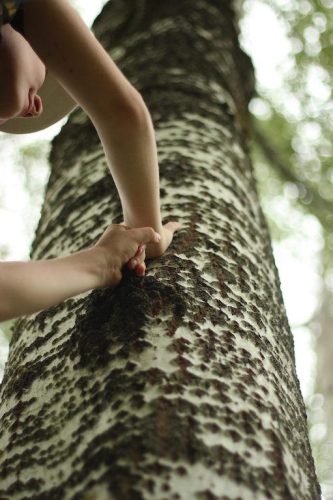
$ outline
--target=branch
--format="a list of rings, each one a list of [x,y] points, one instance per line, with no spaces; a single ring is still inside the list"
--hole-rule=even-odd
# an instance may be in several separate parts
[[[288,162],[281,158],[277,150],[270,142],[267,136],[261,132],[255,122],[253,120],[252,137],[261,150],[267,160],[275,169],[282,180],[290,182],[302,188],[305,193],[305,197],[299,197],[297,200],[318,218],[324,227],[333,226],[333,224],[328,222],[326,215],[332,213],[333,208],[333,204],[322,198],[317,190],[299,178]],[[306,203],[303,198],[306,198]]]

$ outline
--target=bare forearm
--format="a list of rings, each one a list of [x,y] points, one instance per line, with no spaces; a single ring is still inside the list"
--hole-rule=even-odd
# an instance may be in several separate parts
[[[149,226],[154,228],[157,232],[161,233],[162,225],[160,207],[159,184],[159,170],[155,135],[152,121],[148,111],[143,103],[141,116],[138,110],[138,116],[133,116],[132,120],[129,118],[123,122],[120,121],[116,130],[111,127],[107,120],[96,122],[95,125],[100,138],[107,158],[111,173],[117,187],[121,200],[125,224],[135,227]]]
[[[25,4],[25,30],[27,39],[39,56],[74,98],[90,116],[101,139],[108,162],[122,202],[125,223],[132,227],[149,226],[160,232],[162,228],[159,197],[159,175],[155,136],[152,122],[147,108],[140,95],[125,77],[67,0],[31,0]]]
[[[0,322],[19,316],[34,313],[57,304],[70,297],[89,290],[98,286],[98,270],[91,256],[92,249],[87,249],[65,257],[41,261],[17,262],[0,262]]]

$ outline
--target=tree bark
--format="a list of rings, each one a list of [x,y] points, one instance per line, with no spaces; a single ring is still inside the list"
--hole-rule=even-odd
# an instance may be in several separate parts
[[[120,286],[88,292],[40,313],[18,320],[13,336],[1,390],[0,471],[0,498],[13,499],[240,499],[318,499],[320,494],[307,433],[305,409],[295,368],[293,339],[287,320],[267,227],[260,207],[246,140],[248,125],[247,104],[253,90],[253,69],[247,56],[240,50],[231,2],[216,0],[165,2],[161,0],[111,0],[92,26],[95,34],[134,86],[141,92],[154,121],[159,158],[163,222],[180,219],[185,229],[177,233],[170,249],[160,258],[147,262],[147,274],[143,279],[126,270]],[[80,109],[75,111],[54,141],[50,156],[51,172],[31,254],[32,259],[62,256],[92,244],[108,224],[122,221],[120,200],[108,170],[99,138],[88,117]]]

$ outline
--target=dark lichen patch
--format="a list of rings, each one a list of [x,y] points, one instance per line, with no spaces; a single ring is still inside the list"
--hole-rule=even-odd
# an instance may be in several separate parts
[[[145,373],[146,383],[148,384],[162,386],[164,381],[167,380],[167,377],[163,370],[158,368],[150,368],[143,373]]]
[[[219,433],[221,432],[221,428],[215,423],[208,422],[208,423],[203,424],[203,428],[210,432],[215,433]]]
[[[176,328],[185,311],[185,303],[179,293],[179,285],[165,285],[148,276],[144,279],[134,276],[125,270],[123,281],[114,289],[109,288],[96,290],[87,297],[85,312],[77,317],[75,331],[72,336],[73,349],[78,351],[80,358],[79,366],[94,370],[99,367],[103,368],[114,358],[110,353],[111,348],[119,346],[116,354],[117,358],[128,359],[143,352],[147,348],[152,345],[145,337],[146,335],[142,328],[146,324],[148,316],[157,316],[161,310],[165,312],[169,307],[173,310]]]
[[[129,402],[132,408],[136,410],[140,410],[145,404],[145,399],[143,395],[138,394],[134,394],[129,400]]]
[[[13,483],[11,485],[6,491],[7,497],[1,497],[5,500],[9,500],[11,498],[13,498],[12,495],[23,493],[32,489],[36,488],[38,492],[43,485],[42,481],[31,479],[30,481],[24,482],[20,480],[17,480]]]
[[[225,394],[228,393],[230,386],[224,382],[221,381],[216,379],[212,379],[210,382],[211,385],[216,391],[217,392],[221,394]]]
[[[170,364],[175,366],[179,367],[180,371],[183,373],[186,378],[191,376],[187,370],[187,368],[193,366],[193,363],[187,358],[183,356],[179,355],[176,358],[170,361]]]
[[[211,491],[207,489],[208,490],[203,490],[196,493],[195,495],[195,499],[200,500],[219,500],[220,498],[220,497],[216,495]]]
[[[16,367],[15,371],[11,372],[9,379],[11,386],[7,385],[3,393],[3,398],[8,396],[7,392],[10,391],[10,395],[15,395],[16,399],[20,399],[25,392],[29,390],[34,381],[39,379],[44,370],[46,366],[46,362],[40,361],[35,362],[29,362],[24,365],[20,365]]]
[[[45,330],[47,328],[49,320],[55,316],[69,306],[73,305],[73,300],[69,298],[69,302],[65,304],[63,303],[59,303],[59,304],[39,312],[34,321],[34,328],[38,329],[41,331]],[[37,345],[40,340],[39,338],[36,339]]]
[[[191,352],[192,346],[190,341],[182,337],[174,339],[173,339],[169,346],[167,346],[167,350],[173,352],[174,352],[180,355],[184,354],[189,353]]]
[[[205,396],[207,394],[206,390],[198,387],[199,388],[191,388],[189,392],[194,395],[200,398]]]
[[[161,487],[162,491],[164,491],[169,492],[171,489],[168,483],[164,483]]]

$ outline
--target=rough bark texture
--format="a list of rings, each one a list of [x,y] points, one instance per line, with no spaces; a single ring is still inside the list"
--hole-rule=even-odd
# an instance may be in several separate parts
[[[249,59],[239,49],[230,2],[215,0],[165,2],[161,0],[112,0],[97,19],[93,30],[121,69],[143,95],[155,125],[161,180],[161,197],[164,220],[181,220],[185,229],[179,232],[164,257],[149,262],[146,277],[140,279],[127,270],[119,287],[83,294],[47,311],[17,321],[1,391],[0,470],[0,497],[8,499],[203,499],[318,499],[319,491],[306,429],[306,414],[295,369],[293,340],[288,324],[266,224],[259,203],[245,139],[247,103],[254,85]],[[50,158],[52,167],[41,218],[32,250],[32,258],[49,258],[80,249],[94,242],[109,223],[122,221],[120,202],[95,129],[82,110],[76,110],[55,140]]]

